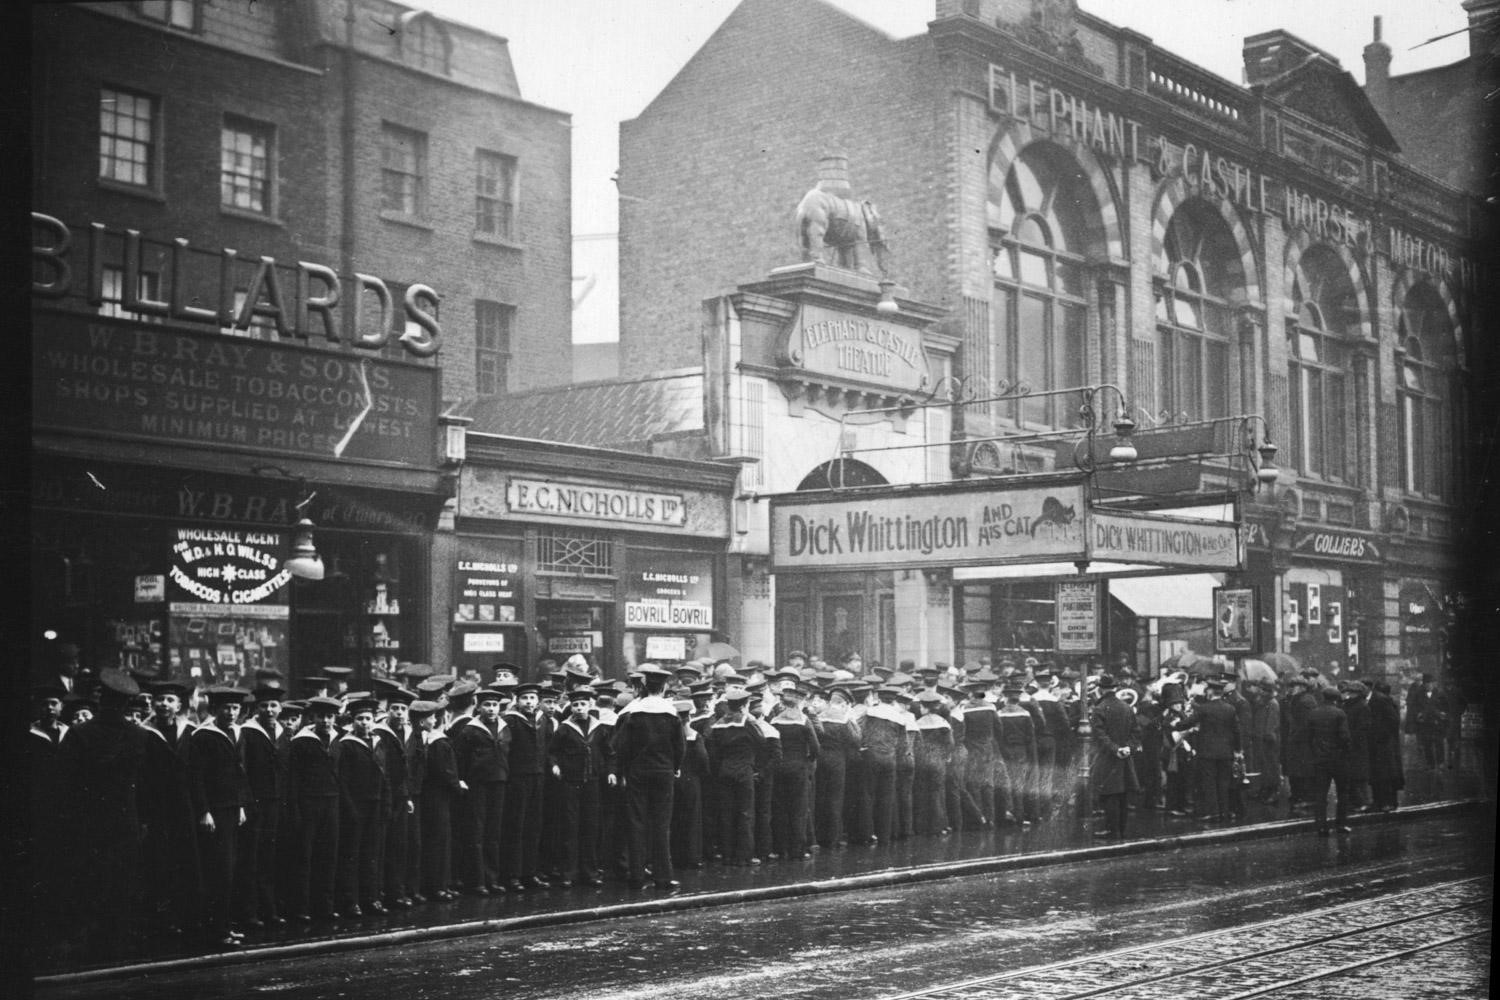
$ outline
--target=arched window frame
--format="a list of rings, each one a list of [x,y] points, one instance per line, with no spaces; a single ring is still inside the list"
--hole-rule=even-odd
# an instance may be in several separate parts
[[[1034,163],[1027,150],[1012,163],[1005,182],[1005,202],[1015,210],[1008,228],[991,228],[991,265],[994,288],[991,303],[992,352],[990,377],[997,383],[1019,383],[1036,392],[1086,385],[1089,377],[1089,342],[1090,262],[1082,250],[1088,239],[1086,221],[1066,215],[1092,210],[1077,196],[1089,189],[1076,167],[1068,172],[1050,157]],[[1077,400],[1064,396],[1034,396],[1002,406],[995,415],[1008,423],[1035,429],[1072,428],[1078,419]]]
[[[432,15],[425,11],[407,11],[400,19],[400,30],[396,36],[402,60],[419,69],[445,76],[450,75],[451,50],[452,44],[446,28]]]
[[[1157,409],[1168,421],[1203,420],[1226,416],[1238,411],[1232,380],[1235,319],[1225,275],[1237,269],[1237,262],[1226,247],[1217,261],[1209,259],[1209,235],[1205,226],[1220,224],[1205,208],[1184,204],[1174,214],[1163,243],[1165,271],[1155,277],[1155,314],[1157,322]]]
[[[1287,462],[1304,476],[1336,483],[1354,483],[1360,479],[1360,460],[1354,440],[1357,436],[1359,391],[1356,382],[1349,332],[1350,310],[1358,310],[1351,281],[1327,248],[1314,255],[1314,247],[1303,254],[1300,265],[1292,270],[1285,323],[1286,351],[1288,360],[1289,450]]]
[[[1462,411],[1454,330],[1439,296],[1430,286],[1418,285],[1408,290],[1398,304],[1396,360],[1400,486],[1408,494],[1436,500],[1451,500],[1455,469],[1460,450],[1454,443],[1464,438],[1455,420]]]

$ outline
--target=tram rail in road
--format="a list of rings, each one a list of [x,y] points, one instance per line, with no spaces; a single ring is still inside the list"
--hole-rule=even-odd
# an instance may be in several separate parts
[[[1070,1000],[1128,994],[1132,998],[1153,997],[1202,1000],[1249,1000],[1479,938],[1491,933],[1492,878],[1487,876],[1447,882],[1289,916],[973,979],[891,996],[883,1000]]]

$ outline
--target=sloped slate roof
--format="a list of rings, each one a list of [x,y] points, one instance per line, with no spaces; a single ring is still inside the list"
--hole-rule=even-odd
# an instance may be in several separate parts
[[[637,450],[666,435],[704,429],[703,378],[700,369],[683,369],[645,378],[585,383],[482,399],[473,406],[473,431],[574,444]]]

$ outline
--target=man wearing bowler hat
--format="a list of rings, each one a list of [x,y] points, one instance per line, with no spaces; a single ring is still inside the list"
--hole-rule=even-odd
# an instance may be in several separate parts
[[[648,858],[656,887],[673,893],[680,886],[673,876],[670,841],[674,783],[681,769],[686,751],[685,735],[674,704],[663,696],[671,674],[650,661],[637,668],[642,680],[643,696],[630,702],[618,715],[615,734],[615,749],[619,774],[625,785],[629,834],[629,883],[632,889],[643,889]]]
[[[1185,718],[1174,725],[1180,731],[1197,728],[1196,743],[1199,781],[1197,806],[1200,822],[1227,822],[1232,818],[1229,794],[1234,754],[1241,750],[1241,738],[1238,713],[1224,698],[1225,683],[1221,677],[1207,681],[1207,700],[1195,707]]]
[[[1117,683],[1113,675],[1105,672],[1098,677],[1097,685],[1099,697],[1089,716],[1095,744],[1091,777],[1105,815],[1104,828],[1094,831],[1096,837],[1124,838],[1126,826],[1126,794],[1140,789],[1132,757],[1141,750],[1141,728],[1134,710],[1116,696]]]

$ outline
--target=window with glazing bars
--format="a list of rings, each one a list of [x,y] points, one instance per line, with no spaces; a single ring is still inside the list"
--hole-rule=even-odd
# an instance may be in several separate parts
[[[485,150],[477,150],[475,166],[475,231],[508,239],[513,235],[515,200],[516,161],[513,157]]]
[[[412,216],[421,216],[425,209],[425,193],[427,136],[421,132],[386,123],[383,128],[381,138],[382,184],[382,210]]]
[[[540,535],[536,540],[537,549],[536,563],[538,571],[579,576],[608,577],[614,575],[611,541],[605,537],[581,534]]]
[[[157,99],[151,96],[107,87],[101,90],[99,141],[100,157],[99,176],[104,179],[144,187],[152,187],[155,177]]]
[[[226,207],[261,213],[269,213],[271,201],[271,154],[273,130],[269,125],[233,116],[226,116],[221,134],[221,204]]]

